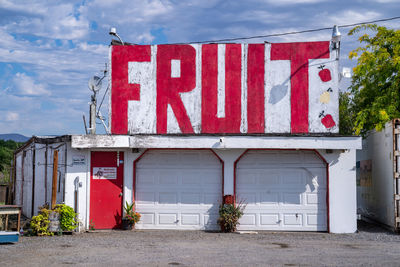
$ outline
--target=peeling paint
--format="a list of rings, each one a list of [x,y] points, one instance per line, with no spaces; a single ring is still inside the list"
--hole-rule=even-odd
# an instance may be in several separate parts
[[[261,44],[264,48],[264,96],[252,87],[248,88],[249,77],[257,77],[254,72],[261,68],[249,67],[248,62],[260,62],[253,57],[249,60],[249,44],[239,44],[239,50],[235,48],[238,44],[217,44],[214,56],[212,44],[173,45],[163,46],[158,45],[146,46],[118,46],[118,52],[112,48],[112,84],[111,93],[113,112],[111,123],[112,134],[170,134],[189,133],[193,134],[216,133],[280,133],[338,133],[338,127],[326,127],[318,116],[323,111],[331,116],[333,122],[338,122],[338,62],[329,47],[329,42]],[[249,91],[253,99],[256,93],[264,100],[264,109],[259,111],[259,106],[255,109],[251,107],[252,103],[248,101]],[[258,115],[253,112],[259,112],[260,116],[264,116],[263,130],[256,127],[253,120],[249,131],[249,116]],[[127,114],[120,113],[125,109],[117,108],[127,102]],[[126,62],[127,69],[125,75],[123,67],[115,65]],[[166,69],[160,68],[158,60],[162,61]],[[237,96],[236,86],[240,86],[240,96]],[[144,53],[133,56],[128,53]],[[236,71],[236,66],[240,66],[240,73]],[[208,91],[204,96],[205,85]],[[253,78],[252,85],[258,81]],[[163,105],[159,101],[168,101]],[[238,108],[240,115],[235,115]],[[206,67],[207,75],[202,69]],[[158,75],[157,70],[164,73]],[[205,57],[204,50],[208,51]],[[162,46],[162,52],[158,51]],[[125,80],[129,83],[124,85]]]

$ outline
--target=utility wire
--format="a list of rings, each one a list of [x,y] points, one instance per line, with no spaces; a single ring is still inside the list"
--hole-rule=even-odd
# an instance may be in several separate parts
[[[289,32],[264,35],[253,36],[245,37],[230,38],[224,39],[211,40],[203,41],[189,42],[181,43],[169,43],[172,44],[193,44],[212,43],[223,42],[241,40],[245,40],[261,38],[274,37],[289,35],[305,33],[321,31],[326,30],[330,30],[333,28],[331,27],[323,27],[325,28],[310,29],[306,30]],[[356,26],[361,25],[374,23],[388,21],[400,19],[400,15],[396,17],[388,18],[370,21],[356,23],[350,24],[338,25],[339,28],[344,28]]]

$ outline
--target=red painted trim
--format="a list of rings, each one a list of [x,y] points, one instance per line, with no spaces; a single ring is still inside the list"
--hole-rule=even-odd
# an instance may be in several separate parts
[[[326,196],[327,216],[327,231],[329,234],[330,230],[330,223],[329,194],[329,164],[325,158],[315,149],[247,149],[235,160],[234,165],[234,199],[236,199],[236,190],[237,164],[242,157],[250,150],[275,150],[280,151],[278,150],[293,151],[311,151],[315,153],[321,160],[325,165],[326,171],[326,188],[327,186],[326,192]]]
[[[189,149],[191,148],[149,148],[144,151],[138,158],[134,160],[133,165],[133,177],[132,200],[134,203],[136,196],[135,198],[136,190],[136,167],[137,163],[148,151],[153,150],[206,150],[211,151],[220,162],[221,163],[222,181],[222,191],[221,198],[223,202],[224,190],[224,162],[222,159],[214,150],[207,148]]]

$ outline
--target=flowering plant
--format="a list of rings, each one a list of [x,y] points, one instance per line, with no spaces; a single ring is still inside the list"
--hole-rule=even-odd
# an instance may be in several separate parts
[[[123,219],[129,221],[129,223],[133,225],[140,221],[141,216],[139,213],[134,211],[134,207],[135,203],[129,204],[127,201],[126,204],[124,208],[125,212],[125,215]]]
[[[243,216],[246,205],[244,201],[242,200],[237,203],[236,200],[233,203],[229,204],[224,204],[220,205],[219,209],[219,213],[220,217],[218,218],[218,222],[221,228],[222,233],[223,232],[235,232],[237,229],[237,225],[239,225],[239,219]]]
[[[135,224],[140,221],[141,215],[137,212],[133,212],[130,214],[126,214],[125,217],[130,223],[131,224]]]

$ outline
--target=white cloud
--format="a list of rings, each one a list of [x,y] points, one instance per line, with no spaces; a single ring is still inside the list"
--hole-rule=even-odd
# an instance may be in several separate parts
[[[7,112],[5,120],[8,121],[15,121],[19,119],[19,114],[15,112]]]
[[[79,10],[76,10],[73,3],[64,3],[61,1],[52,1],[47,3],[42,1],[18,1],[17,3],[13,3],[3,0],[2,8],[10,12],[17,12],[16,19],[4,27],[9,31],[12,31],[16,33],[28,34],[47,38],[66,39],[82,39],[89,33],[89,24],[86,18],[79,16]]]
[[[17,93],[21,95],[32,96],[37,96],[50,95],[50,91],[48,91],[45,87],[45,85],[35,82],[33,78],[23,73],[16,73],[16,74],[13,80],[16,90],[17,88]]]
[[[279,6],[280,5],[288,5],[305,4],[314,4],[328,1],[326,0],[268,0],[265,2],[268,2],[270,4]]]
[[[350,24],[369,21],[384,17],[380,12],[363,10],[361,9],[356,10],[347,10],[341,11],[334,13],[324,12],[316,16],[316,18],[321,26],[328,26],[339,25]]]

